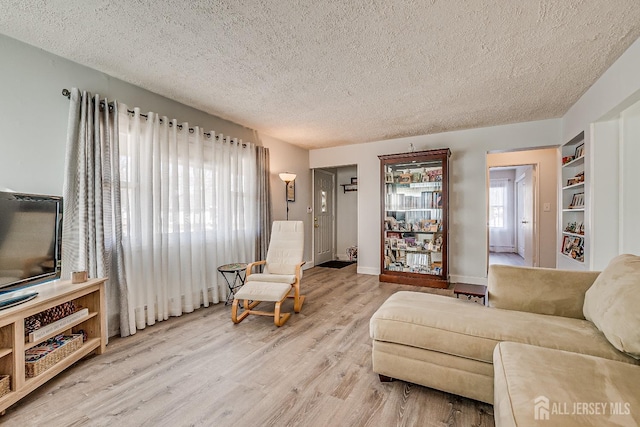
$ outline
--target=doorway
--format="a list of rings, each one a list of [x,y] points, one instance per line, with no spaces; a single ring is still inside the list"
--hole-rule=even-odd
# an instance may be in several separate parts
[[[349,165],[326,169],[313,169],[313,195],[313,219],[314,227],[313,231],[314,265],[318,266],[325,263],[324,267],[341,268],[357,263],[358,236],[358,188],[357,165]]]
[[[488,222],[488,264],[501,264],[521,266],[537,266],[536,222],[536,196],[537,192],[536,171],[536,164],[525,164],[527,165],[489,167]]]
[[[314,231],[313,235],[314,245],[314,264],[316,266],[334,259],[334,255],[335,211],[334,207],[335,203],[334,193],[335,185],[335,173],[330,171],[319,169],[314,170],[314,212],[313,223]]]

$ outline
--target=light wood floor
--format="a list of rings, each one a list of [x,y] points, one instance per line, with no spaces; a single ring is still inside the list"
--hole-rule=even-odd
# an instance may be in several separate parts
[[[496,252],[489,252],[489,265],[498,264],[516,266],[524,266],[524,259],[520,255],[516,253]]]
[[[301,286],[307,297],[301,314],[294,314],[282,328],[275,327],[271,318],[252,316],[235,326],[230,319],[230,307],[219,304],[159,323],[128,338],[112,338],[105,354],[81,361],[9,409],[0,421],[5,426],[47,425],[54,426],[235,426],[494,426],[493,406],[400,381],[381,383],[371,369],[371,341],[368,333],[370,316],[388,296],[400,289],[431,291],[427,289],[378,282],[376,276],[357,275],[354,265],[339,270],[315,268],[305,272]],[[431,290],[449,295],[452,290]]]

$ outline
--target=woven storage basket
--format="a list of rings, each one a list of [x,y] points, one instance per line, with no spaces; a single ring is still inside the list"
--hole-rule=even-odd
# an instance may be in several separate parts
[[[1,375],[0,378],[0,397],[5,395],[10,392],[10,375]]]
[[[25,353],[25,374],[27,378],[32,378],[37,376],[60,361],[67,356],[81,347],[83,342],[83,337],[80,333],[75,335],[68,335],[51,339],[27,350]]]

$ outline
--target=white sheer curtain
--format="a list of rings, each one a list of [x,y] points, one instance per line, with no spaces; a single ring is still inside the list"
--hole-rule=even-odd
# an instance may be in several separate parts
[[[128,114],[126,105],[119,104],[120,152],[125,268],[129,292],[129,334],[161,320],[221,301],[227,293],[226,285],[217,272],[217,266],[233,262],[249,262],[254,260],[256,244],[258,206],[256,168],[256,147],[228,137],[207,135],[198,126],[190,131],[187,123],[179,124],[153,113],[142,116],[138,107]]]
[[[489,228],[489,243],[490,251],[495,252],[515,252],[515,246],[514,209],[514,192],[513,181],[509,179],[490,179],[490,199]]]

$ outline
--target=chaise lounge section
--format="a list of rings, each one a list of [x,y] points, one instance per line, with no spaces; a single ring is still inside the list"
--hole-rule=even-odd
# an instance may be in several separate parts
[[[591,297],[591,301],[609,301],[601,307],[612,306],[611,297],[615,300],[626,299],[615,311],[631,310],[634,299],[640,307],[640,301],[629,292],[616,290],[615,283],[622,270],[624,277],[632,276],[630,286],[635,286],[636,295],[640,293],[640,257],[624,255],[614,259],[605,272],[581,272],[492,265],[489,272],[488,291],[488,307],[456,299],[418,292],[398,292],[387,299],[371,318],[370,331],[373,342],[372,358],[374,371],[382,376],[407,381],[489,403],[494,403],[494,351],[499,343],[506,341],[553,350],[561,356],[567,352],[591,356],[623,364],[639,370],[635,344],[640,326],[640,317],[632,313],[627,313],[611,325],[624,339],[625,345],[612,345],[610,331],[594,318],[585,319],[585,296],[589,289],[597,288],[605,291]]]

